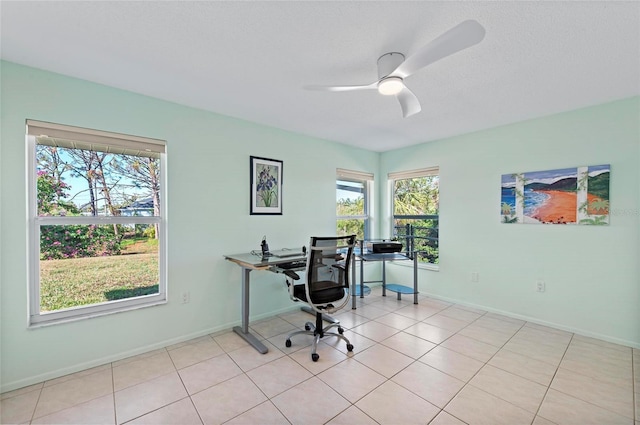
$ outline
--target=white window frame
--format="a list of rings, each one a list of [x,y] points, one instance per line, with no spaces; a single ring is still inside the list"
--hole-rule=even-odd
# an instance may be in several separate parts
[[[27,120],[26,142],[27,146],[27,179],[29,235],[29,274],[28,278],[29,312],[28,327],[36,327],[77,320],[167,303],[167,207],[166,184],[167,180],[166,153],[166,142],[161,140],[31,120]],[[105,302],[44,313],[40,313],[40,227],[48,225],[70,225],[73,224],[97,224],[101,225],[122,224],[158,224],[159,251],[158,255],[159,273],[158,293]],[[37,206],[37,165],[36,154],[37,136],[47,136],[52,142],[61,147],[84,149],[94,149],[98,146],[101,151],[140,156],[153,156],[160,158],[160,195],[161,203],[159,216],[142,217],[106,216],[85,217],[39,216]]]
[[[373,187],[374,175],[371,173],[342,169],[338,168],[336,174],[336,185],[338,181],[347,181],[357,183],[362,183],[364,188],[364,215],[356,215],[336,216],[336,225],[338,220],[345,220],[360,219],[364,221],[364,239],[370,239],[371,237],[373,195]]]
[[[393,172],[388,173],[388,192],[390,195],[390,200],[389,204],[390,208],[390,227],[392,236],[395,236],[395,181],[400,180],[424,177],[433,176],[440,176],[439,166],[425,168],[405,171]],[[439,272],[439,264],[428,263],[424,262],[418,262],[418,267]],[[441,251],[438,249],[438,257],[441,258]],[[440,246],[440,241],[438,236],[438,247]],[[405,262],[397,262],[398,265]]]

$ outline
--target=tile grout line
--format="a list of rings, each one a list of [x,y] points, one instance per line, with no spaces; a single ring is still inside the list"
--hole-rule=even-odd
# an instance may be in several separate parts
[[[349,400],[345,399],[350,405],[350,406],[340,412],[337,413],[334,417],[329,420],[329,422],[345,412],[347,410],[352,407],[356,408],[357,409],[368,417],[375,421],[370,415],[363,411],[359,409],[356,405],[357,402],[363,399],[367,396],[386,383],[391,381],[392,382],[391,378],[399,373],[403,370],[415,363],[415,362],[419,360],[411,358],[413,361],[408,365],[400,371],[395,374],[391,377],[387,378],[386,376],[382,375],[385,380],[380,384],[373,388],[365,394],[360,397],[356,402],[352,402]],[[357,364],[359,364],[376,373],[378,374],[380,373],[376,371],[371,368],[367,365],[363,363],[362,363],[357,359],[355,358],[355,354],[352,356],[348,356],[344,359],[332,366],[333,367],[337,366],[337,365],[346,361],[350,358],[359,363]],[[354,326],[354,328],[356,327],[364,324],[373,322],[380,323],[383,325],[388,326],[383,323],[379,322],[376,321],[377,318],[369,318],[365,316],[359,315],[357,316],[359,316],[367,320],[364,321],[366,322],[361,323],[356,326]],[[326,369],[313,375],[313,377],[315,377],[327,385],[328,385],[341,396],[344,398],[341,394],[331,387],[328,383],[324,382],[321,378],[318,377],[318,375],[329,369]],[[386,311],[385,315],[379,317],[382,317],[389,314],[394,313],[398,310],[397,309],[391,310],[381,309]],[[434,417],[434,418],[443,410],[439,408],[440,407],[434,405],[438,410],[438,412]],[[352,328],[349,328],[348,330],[362,336],[362,337],[367,338],[365,335],[358,334],[357,332],[354,332]],[[391,327],[392,329],[399,331],[394,334],[394,335],[398,333],[403,332],[403,330],[399,330],[395,328]],[[367,350],[372,347],[366,347],[364,350],[359,352],[359,353],[367,351]],[[374,345],[380,344],[385,345],[378,341],[374,340],[375,344]],[[406,356],[407,355],[403,353],[398,352],[400,351],[392,350],[398,353]],[[429,402],[428,400],[424,400],[427,402],[433,405],[433,403]],[[387,348],[393,349],[392,347],[388,347],[384,346]],[[325,345],[327,345],[332,348],[334,347],[332,347],[325,343]],[[407,389],[409,391],[413,394],[416,394],[414,393]],[[421,321],[416,322],[421,324]],[[288,357],[292,354],[287,354]],[[356,315],[358,314],[356,313],[352,313]],[[361,308],[364,307],[363,305]],[[412,358],[408,356],[407,356],[407,357]],[[295,359],[291,359],[294,360],[295,362]],[[300,366],[304,367],[303,365]],[[303,381],[304,382],[307,380]],[[402,386],[400,385],[403,388]]]
[[[626,418],[627,417],[607,407],[602,407],[591,402],[577,397],[575,395],[566,393],[562,391],[554,389],[554,390],[580,401],[586,403],[599,409],[605,410]],[[571,339],[560,362],[557,367],[553,377],[544,396],[543,401],[547,394],[556,375],[560,368],[562,362],[570,346],[574,339],[575,334],[573,334]],[[564,369],[573,373],[584,376],[588,378],[598,382],[603,382],[598,379],[569,369]],[[632,374],[634,365],[633,360],[633,350],[632,353]],[[635,383],[632,381],[632,392],[634,387]],[[635,418],[631,418],[631,419],[635,421]],[[635,405],[633,409],[635,412]],[[592,345],[598,345],[596,344],[589,344]],[[548,420],[550,419],[544,418]]]
[[[636,366],[640,366],[640,365],[636,365],[636,356],[634,352],[634,348],[631,348],[632,371],[632,392],[633,414],[633,418],[634,423],[637,423],[637,419],[640,418],[640,413],[638,410],[638,406],[640,406],[640,400],[638,400],[639,394],[635,391],[640,391],[640,388],[636,388]],[[640,369],[638,369],[638,373],[640,374]]]
[[[444,408],[439,408],[438,406],[434,406],[439,410],[436,414],[433,419],[435,419],[440,413],[444,411],[450,415],[452,414],[445,410],[446,406],[450,404],[453,399],[465,388],[470,385],[473,387],[478,388],[471,384],[470,384],[471,380],[486,366],[488,365],[492,358],[493,358],[504,348],[506,344],[514,338],[522,329],[526,327],[527,321],[520,325],[520,326],[507,341],[502,344],[498,349],[487,361],[483,362],[483,366],[470,377],[464,384],[461,388],[447,403]],[[552,378],[548,385],[546,385],[546,389],[544,394],[533,418],[534,422],[540,411],[542,405],[544,401],[547,396],[551,386],[559,370],[560,366],[566,355],[574,339],[575,334],[572,333],[560,361],[556,367]],[[639,389],[636,381],[634,372],[639,366],[635,360],[634,351],[632,347],[631,349],[632,361],[631,365],[632,377],[632,402],[634,402],[633,408],[634,416],[633,420],[635,421],[635,416],[637,413],[636,408],[635,401],[637,397],[636,390]],[[391,381],[394,376],[396,376],[407,368],[419,361],[420,356],[418,359],[408,356],[407,357],[411,358],[411,363],[392,375],[392,376],[388,378],[383,375],[385,379],[382,384],[377,386],[366,394],[359,398],[356,402],[367,396],[369,394],[374,391],[382,385]],[[364,364],[360,362],[352,356],[350,357],[347,355],[344,359],[333,365],[328,368],[316,373],[312,373],[312,376],[297,384],[298,385],[303,382],[307,381],[313,377],[317,377],[320,381],[325,382],[317,376],[321,374],[321,373],[346,361],[350,358],[353,358],[355,360],[360,364],[375,372],[375,370]],[[115,399],[115,383],[114,366],[112,361],[109,365],[110,366],[111,376],[112,393],[114,412],[114,420],[117,425],[117,413]],[[454,333],[427,351],[427,353],[445,342],[456,335],[460,332],[473,324],[483,317],[486,317],[487,311],[485,313],[476,318]],[[203,422],[199,412],[194,403],[189,393],[186,389],[185,383],[176,366],[173,358],[169,355],[175,371],[178,375],[185,390],[187,395],[190,399],[191,403],[193,407],[196,411],[201,422]],[[43,389],[45,388],[44,385],[46,382],[45,380],[39,390],[38,398],[34,407],[29,423],[33,423],[36,410],[41,398]],[[450,305],[437,312],[432,314],[424,319],[417,322],[418,323],[425,323],[424,321],[436,315],[440,314],[450,308],[456,306],[456,304],[450,304]],[[255,382],[251,379],[246,371],[242,370],[233,358],[229,356],[228,351],[223,349],[223,353],[229,357],[240,369],[245,376],[255,385],[257,386]],[[373,341],[376,343],[370,347],[366,347],[363,352],[372,347],[379,345],[384,346],[406,356],[407,355],[396,350],[392,347],[388,347],[377,341]],[[284,355],[303,367],[304,369],[304,366],[292,357],[291,357],[293,353],[283,353]],[[348,400],[350,406],[340,412],[336,414],[336,417],[343,413],[347,410],[352,406],[357,408],[354,401],[354,404]],[[275,406],[272,401],[272,397],[268,397],[260,387],[258,387],[265,397],[267,401],[271,402]],[[603,408],[599,406],[584,400],[577,399],[604,410],[611,410],[608,408]],[[377,322],[375,318],[372,319],[362,316],[367,320],[362,324],[369,322]],[[255,406],[250,409],[248,409],[233,418],[236,418],[241,415],[249,411],[257,406]],[[408,389],[399,384],[397,384],[409,391],[413,394],[421,398],[419,395]],[[173,403],[169,403],[152,411],[156,411],[165,407]],[[386,314],[396,313],[397,309],[391,311],[387,311]],[[458,354],[468,357],[468,355],[452,350]],[[467,337],[477,341],[489,344],[481,340],[477,340],[472,337]],[[520,407],[506,400],[503,400],[508,403],[517,407]],[[359,410],[363,413],[368,417],[370,417],[369,414],[361,410]],[[433,405],[433,403],[428,400],[424,399],[423,400]],[[295,326],[295,324],[289,322],[285,319],[281,319],[283,320]],[[274,359],[264,364],[270,363],[278,359]],[[168,353],[167,347],[164,347],[164,351]],[[338,391],[334,389],[328,383],[327,385],[337,392]],[[276,407],[276,408],[284,417],[284,414]],[[449,376],[452,376],[445,373],[436,368],[439,371]],[[402,330],[398,330],[397,334],[404,331]],[[209,335],[214,342],[216,340],[210,335]],[[375,308],[379,308],[381,307],[375,306],[371,306]],[[325,344],[330,347],[336,349],[333,347],[328,344]],[[143,416],[152,412],[146,412]],[[366,306],[368,304],[364,304],[361,308]],[[404,308],[408,306],[403,306],[399,308]],[[569,396],[578,398],[569,394],[568,394]],[[414,335],[413,335],[415,338],[420,338]],[[496,396],[497,398],[502,400],[500,397]],[[495,318],[496,320],[500,320],[499,318]],[[431,326],[437,327],[439,326],[432,325]],[[544,332],[544,329],[539,331]],[[384,323],[378,322],[384,325]],[[265,340],[269,340],[266,337]],[[430,342],[432,341],[426,340],[424,340]],[[448,329],[440,328],[446,330]],[[513,372],[505,371],[511,373]],[[300,348],[304,349],[305,347]],[[469,358],[476,359],[471,357]],[[263,366],[261,365],[256,367]],[[520,376],[515,374],[513,375]],[[480,389],[481,391],[485,390]],[[263,404],[259,403],[258,405]],[[363,337],[367,337],[363,335]],[[288,390],[282,391],[284,392]],[[134,420],[134,418],[130,420]],[[232,420],[232,418],[228,420]]]
[[[408,391],[421,399],[434,406],[439,410],[430,422],[431,423],[440,413],[444,411],[448,414],[454,417],[456,417],[450,413],[445,411],[444,408],[441,408],[430,401],[425,399],[411,390],[396,382],[391,379],[396,376],[400,373],[416,363],[419,362],[419,358],[415,359],[412,358],[413,361],[408,365],[399,371],[389,378],[386,378],[386,381],[374,388],[370,391],[364,396],[360,398],[360,400],[366,396],[374,391],[382,385],[390,381],[395,384]],[[451,307],[455,304],[452,304],[433,314],[426,317],[425,319],[417,321],[415,324],[411,325],[404,329],[400,330],[395,335],[401,332],[403,332],[408,328],[413,326],[419,323],[424,323],[434,327],[438,327],[439,326],[432,325],[424,322],[428,319],[436,315],[441,313]],[[459,331],[454,333],[450,336],[446,338],[439,343],[433,343],[435,342],[420,337],[412,334],[407,333],[407,334],[423,340],[435,344],[435,346],[433,347],[420,357],[422,357],[437,347],[438,347],[444,342],[450,338],[456,335]],[[376,341],[376,344],[381,344],[388,348],[389,348],[398,353],[406,356],[407,355],[396,350],[392,347],[388,347],[380,342]],[[485,315],[483,314],[478,317],[465,325],[461,330],[473,323],[481,317]],[[458,379],[436,368],[434,369],[440,372],[455,379]],[[388,314],[392,313],[396,314],[397,309],[389,312]],[[458,392],[459,393],[467,384],[466,382]],[[377,320],[375,319],[368,319],[369,323]],[[366,365],[362,364],[366,367],[377,373],[377,372]],[[447,331],[449,330],[443,328],[439,328]],[[451,398],[453,399],[457,393]],[[427,366],[432,367],[432,366],[424,364]],[[457,416],[456,419],[460,419]],[[406,315],[402,317],[407,317]],[[362,336],[366,338],[363,334]],[[363,363],[358,362],[361,364]],[[423,364],[425,363],[420,362]],[[400,307],[403,308],[405,307]],[[447,347],[442,347],[445,348]]]
[[[115,378],[113,368],[113,362],[110,363],[111,368],[112,394],[113,406],[113,410],[114,424],[116,425],[118,424],[117,417],[117,411],[115,391]]]
[[[343,413],[351,407],[353,407],[357,409],[368,417],[375,421],[371,416],[357,407],[356,404],[359,401],[363,399],[370,394],[383,385],[391,381],[393,383],[401,387],[422,399],[424,399],[403,386],[392,381],[393,376],[395,376],[418,361],[418,359],[414,359],[407,355],[396,350],[391,347],[386,346],[381,342],[373,340],[375,343],[374,345],[382,344],[385,347],[393,350],[393,351],[406,356],[412,359],[411,363],[399,371],[395,373],[392,377],[387,378],[386,376],[382,375],[367,365],[361,362],[355,358],[355,354],[350,357],[347,354],[347,357],[331,367],[334,367],[350,358],[357,362],[361,365],[374,372],[382,376],[385,380],[381,383],[369,391],[361,397],[355,402],[351,402],[350,400],[346,400],[350,403],[350,406],[335,415],[334,418],[330,419],[329,422]],[[369,323],[374,322],[379,323],[383,325],[388,326],[381,322],[377,322],[376,318],[371,319],[365,316],[360,316],[367,320],[353,328]],[[318,375],[329,369],[326,369],[314,375],[316,377],[322,382],[331,387],[328,383],[324,382]],[[386,314],[379,317],[383,317],[389,314],[396,313],[397,309],[392,310],[385,310]],[[429,403],[434,406],[438,409],[438,413],[433,417],[435,418],[443,410],[427,400],[424,400]],[[362,336],[363,338],[367,338],[366,336],[353,331],[350,327],[348,330]],[[393,334],[395,335],[404,331],[391,327],[389,327],[399,331]],[[367,351],[370,347],[366,347],[363,351],[359,352],[359,353]],[[415,323],[420,323],[423,321],[418,321]],[[345,398],[339,392],[338,394]],[[332,389],[337,392],[333,387]],[[431,317],[430,315],[426,318]]]
[[[556,369],[547,387],[540,403],[536,412],[536,415],[533,417],[538,416],[538,415],[552,385],[558,371],[563,360],[566,355],[567,351],[568,351],[575,334],[572,333],[571,337],[560,361],[556,367]],[[542,416],[540,416],[547,420],[551,422],[554,422]]]
[[[184,382],[182,375],[181,376],[178,369],[176,366],[172,356],[170,355],[169,351],[165,346],[166,351],[178,377],[187,395],[185,398],[175,401],[177,402],[188,398],[195,411],[198,417],[202,425],[204,422],[201,416],[200,412],[197,408]],[[140,416],[145,416],[151,412],[148,412]],[[160,407],[163,408],[173,403]],[[228,353],[223,349],[225,355]],[[216,340],[211,336],[212,341]],[[160,409],[155,409],[158,410]]]
[[[477,372],[466,382],[464,382],[464,384],[449,400],[440,410],[440,411],[438,415],[442,412],[444,412],[449,415],[450,415],[455,418],[466,424],[468,423],[464,421],[464,420],[445,410],[445,409],[455,398],[469,383],[473,378]],[[465,326],[461,329],[459,330],[450,337],[446,339],[439,344],[438,344],[433,348],[440,347],[442,343],[443,342],[444,342],[464,329],[465,329],[487,314],[487,312],[485,312],[470,322]],[[448,376],[450,376],[456,379],[458,379],[447,373],[436,368],[433,368]],[[452,305],[445,309],[440,312],[440,313],[445,310],[446,310],[452,306],[456,306],[453,303]],[[427,365],[431,368],[433,366]],[[445,349],[447,348],[445,347],[441,347]],[[456,351],[450,350],[454,352]],[[482,369],[482,367],[478,370]],[[462,353],[457,353],[460,354]],[[487,364],[486,362],[485,365]],[[435,416],[434,419],[435,421]]]
[[[41,387],[39,390],[38,398],[34,406],[31,416],[29,420],[29,424],[31,424],[35,418],[35,413],[41,398],[42,392],[44,388],[44,380]]]
[[[476,371],[462,387],[449,401],[442,410],[458,419],[463,420],[458,418],[451,413],[445,410],[448,405],[454,400],[457,395],[461,392],[469,385],[477,389],[501,400],[509,404],[519,408],[528,412],[530,412],[511,402],[486,391],[471,384],[471,380],[486,366],[490,364],[489,363],[498,352],[503,349],[506,344],[526,325],[527,321],[525,321],[504,344],[485,362],[483,366]],[[535,420],[536,414],[535,413],[532,419],[532,424]],[[477,320],[486,315],[486,313],[476,319]],[[498,368],[499,369],[505,371],[503,372],[511,373],[511,372]],[[465,355],[461,353],[457,354]],[[491,365],[489,366],[496,367]],[[520,376],[515,374],[513,375]],[[522,377],[520,378],[527,379]]]
[[[379,374],[385,378],[385,381],[373,388],[357,400],[359,401],[363,399],[367,396],[372,393],[386,383],[391,382],[397,385],[413,394],[428,403],[434,406],[438,411],[434,416],[429,422],[433,421],[443,410],[443,409],[438,406],[414,393],[414,392],[398,383],[392,380],[392,378],[416,363],[420,360],[415,359],[403,353],[385,345],[380,342],[374,340],[375,344],[376,345],[380,344],[385,347],[390,349],[399,354],[404,355],[412,359],[412,362],[388,378],[373,369],[367,365],[359,361],[355,358],[355,354],[352,358],[360,364],[374,372]],[[418,323],[423,323],[427,319],[432,316],[437,314],[446,309],[446,307],[438,312],[431,315],[422,320],[418,321],[414,324],[407,327],[407,328],[401,329],[394,328],[390,326],[389,327],[399,331],[395,333],[392,336],[396,335],[404,331],[404,330]],[[362,323],[358,326],[365,324],[368,322],[375,322],[387,326],[389,326],[385,324],[377,321],[378,318],[371,319],[364,317],[368,320]],[[354,403],[350,404],[375,422],[375,419],[365,412],[359,409]],[[399,314],[395,312],[399,309],[397,308],[388,312],[384,315],[379,317],[383,317],[389,314]],[[439,345],[438,343],[433,347],[427,351],[427,353]],[[433,343],[432,341],[429,341],[419,337],[412,335],[417,338]],[[368,347],[363,351],[367,350],[372,347]],[[362,337],[367,338],[365,335],[361,335]],[[400,315],[400,316],[407,317],[407,316]],[[339,414],[336,417],[340,415],[344,411]],[[404,306],[400,308],[407,307]]]
[[[554,388],[554,390],[565,395],[595,407],[599,409],[607,411],[615,414],[625,418],[629,418],[629,417],[616,411],[609,407],[603,407],[590,401],[582,399],[575,395]],[[583,373],[569,369],[564,368],[565,371],[588,378],[589,379],[601,383],[615,386],[619,388],[623,388],[616,384],[605,382],[599,379]],[[634,384],[633,381],[633,375],[632,377],[632,402],[633,404],[635,395],[633,389]],[[554,378],[559,370],[563,359],[564,359],[564,355],[554,374]],[[632,406],[632,412],[635,411],[635,406]],[[632,360],[632,374],[633,372],[633,358]],[[570,342],[570,345],[573,341],[573,336]],[[630,418],[633,422],[636,418]],[[548,388],[551,389],[551,383]],[[598,346],[594,344],[590,345]],[[566,351],[568,351],[569,345]]]

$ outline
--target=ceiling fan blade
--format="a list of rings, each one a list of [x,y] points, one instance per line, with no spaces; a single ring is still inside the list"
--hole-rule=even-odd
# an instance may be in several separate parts
[[[303,87],[308,90],[331,91],[333,92],[350,91],[371,89],[377,89],[377,81],[367,85],[340,86],[321,86],[317,85],[305,86]]]
[[[486,31],[483,26],[474,20],[467,20],[446,32],[426,45],[409,57],[393,71],[390,75],[397,76],[404,78],[440,59],[472,46],[483,40]]]
[[[421,106],[416,96],[405,86],[396,96],[401,106],[403,114],[403,118],[406,118],[417,113],[421,111]]]

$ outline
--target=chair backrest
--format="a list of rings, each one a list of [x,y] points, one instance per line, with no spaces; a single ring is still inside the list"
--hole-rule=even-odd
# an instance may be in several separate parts
[[[319,237],[311,237],[309,253],[307,261],[305,289],[307,302],[315,311],[331,312],[343,307],[348,301],[347,291],[349,287],[349,281],[351,261],[356,240],[356,235],[347,236]],[[343,303],[337,304],[341,299]]]

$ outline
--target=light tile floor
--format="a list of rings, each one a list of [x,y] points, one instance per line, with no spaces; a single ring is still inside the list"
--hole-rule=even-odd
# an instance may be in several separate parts
[[[329,337],[319,346],[320,361],[310,360],[310,337],[296,336],[290,349],[285,347],[286,333],[302,327],[313,316],[297,311],[250,324],[253,333],[266,343],[270,351],[263,356],[229,330],[3,394],[1,398],[0,424],[298,424],[433,424],[544,425],[557,424],[640,425],[640,350],[635,349],[421,296],[417,306],[409,295],[399,302],[394,294],[382,298],[379,286],[353,310],[349,306],[333,317],[339,318],[356,350],[348,354],[344,343]]]

